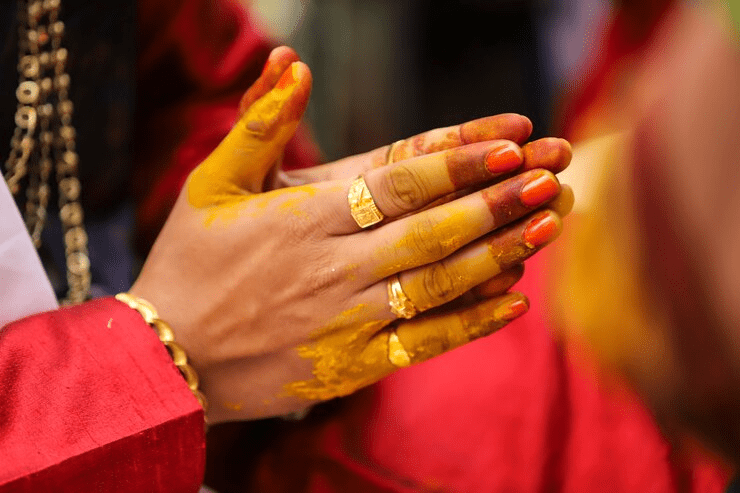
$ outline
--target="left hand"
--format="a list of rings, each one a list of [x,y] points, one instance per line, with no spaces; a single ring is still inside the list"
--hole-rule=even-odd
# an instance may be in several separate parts
[[[491,117],[422,134],[394,147],[393,158],[419,152],[419,156],[384,167],[389,147],[313,170],[295,173],[313,184],[261,193],[267,175],[295,130],[308,100],[311,77],[306,65],[291,61],[274,84],[256,83],[263,94],[247,105],[242,117],[218,148],[191,174],[131,293],[151,301],[189,354],[211,404],[210,421],[249,419],[294,411],[319,400],[346,395],[395,371],[398,367],[422,361],[501,328],[528,309],[524,295],[505,292],[521,276],[521,262],[554,239],[560,231],[559,214],[539,207],[562,208],[558,204],[559,182],[549,171],[536,169],[511,177],[516,170],[546,166],[560,171],[571,159],[568,142],[549,138],[520,148],[516,143],[526,139],[532,126],[526,118],[514,114]],[[361,229],[349,213],[348,191],[357,171],[362,172],[379,208],[388,218],[373,229]],[[388,279],[398,274],[406,294],[423,314],[411,319],[397,319],[388,306]],[[467,191],[472,191],[456,200],[430,208],[433,202]]]

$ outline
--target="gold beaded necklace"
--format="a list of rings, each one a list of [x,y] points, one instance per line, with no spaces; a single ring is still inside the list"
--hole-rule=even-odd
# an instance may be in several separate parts
[[[51,192],[49,181],[52,171],[56,174],[59,196],[60,217],[65,247],[67,278],[69,289],[63,304],[80,303],[89,297],[91,278],[87,245],[88,237],[83,222],[83,211],[79,200],[81,187],[78,175],[78,156],[75,150],[75,129],[72,125],[73,104],[69,98],[70,77],[66,72],[67,50],[61,46],[65,25],[58,18],[61,0],[18,0],[18,7],[18,61],[19,82],[16,92],[18,103],[15,119],[16,126],[11,141],[11,149],[6,164],[5,178],[12,194],[18,199],[25,188],[25,204],[22,209],[26,227],[37,249],[41,244],[41,236],[46,220],[48,203]]]

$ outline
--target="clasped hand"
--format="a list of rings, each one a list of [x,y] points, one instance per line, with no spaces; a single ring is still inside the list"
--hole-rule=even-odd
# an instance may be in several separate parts
[[[131,293],[151,301],[172,326],[201,378],[201,388],[210,401],[209,422],[272,416],[298,410],[318,401],[345,395],[376,381],[407,364],[419,362],[496,331],[529,309],[524,295],[507,291],[521,277],[523,261],[557,237],[561,229],[561,219],[572,203],[572,194],[553,176],[569,164],[571,147],[562,139],[544,139],[523,145],[532,130],[529,120],[519,115],[499,115],[424,133],[393,145],[308,170],[271,172],[307,106],[312,74],[291,49],[274,49],[261,76],[242,99],[240,119],[219,147],[191,174]],[[384,220],[371,228],[362,229],[350,213],[348,190],[358,175],[362,175]],[[402,291],[420,314],[408,319],[399,318],[390,310],[388,280],[397,274]]]

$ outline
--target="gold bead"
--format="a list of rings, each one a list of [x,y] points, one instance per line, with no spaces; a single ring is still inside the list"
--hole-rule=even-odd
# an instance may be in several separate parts
[[[53,104],[47,103],[37,107],[37,112],[41,118],[50,118],[53,114]],[[42,133],[47,133],[51,136],[46,140],[42,139],[42,142],[50,144],[53,142],[53,137],[51,133],[47,131]]]
[[[71,151],[66,151],[68,152],[63,153],[62,159],[64,163],[68,165],[69,166],[76,168],[78,164],[79,159],[77,154],[76,153]]]
[[[21,106],[17,111],[15,117],[15,122],[17,126],[21,128],[30,130],[35,129],[37,120],[37,116],[36,112],[32,107],[26,106]]]
[[[40,91],[38,84],[32,81],[25,81],[20,83],[16,91],[16,96],[18,100],[21,104],[29,105],[37,102],[39,97]]]
[[[48,184],[44,183],[39,185],[38,190],[38,196],[40,201],[44,203],[48,203],[48,201],[50,194],[50,188]],[[46,212],[44,208],[44,217]]]
[[[20,145],[21,149],[27,152],[31,152],[30,151],[34,146],[34,141],[32,137],[26,136],[21,140]]]
[[[88,271],[90,267],[90,262],[88,256],[82,252],[73,252],[68,256],[67,261],[67,267],[70,272],[77,275],[81,275]]]
[[[27,32],[27,38],[28,42],[32,45],[32,47],[38,44],[39,38],[39,32],[33,29],[29,29]]]
[[[39,164],[41,176],[48,178],[53,168],[53,164],[52,160],[47,157],[40,160]]]
[[[66,199],[72,201],[76,201],[79,197],[81,188],[79,179],[75,177],[70,177],[64,179],[59,182],[59,188],[63,195]]]
[[[26,55],[20,59],[19,64],[19,69],[23,76],[29,78],[34,78],[38,76],[40,67],[39,64],[39,59],[35,56],[30,55]]]
[[[54,84],[55,87],[60,90],[65,90],[69,88],[70,82],[70,78],[68,74],[64,73],[59,75],[55,77]]]
[[[60,48],[56,50],[54,58],[55,58],[56,63],[61,64],[62,64],[66,63],[68,56],[68,52],[66,48]]]
[[[50,78],[46,77],[40,81],[40,87],[42,91],[46,94],[52,93],[51,92],[53,88],[52,80]]]
[[[37,1],[29,4],[27,10],[28,16],[36,21],[42,16],[44,12],[42,2]]]
[[[59,103],[58,103],[57,107],[57,111],[58,111],[60,115],[66,116],[67,115],[71,115],[73,111],[73,104],[71,101],[67,100]]]
[[[43,5],[44,9],[49,12],[54,11],[59,9],[60,5],[60,0],[44,0]]]
[[[151,323],[156,332],[159,338],[163,342],[174,342],[174,334],[170,326],[165,322],[160,319],[156,319]]]
[[[181,374],[186,381],[190,390],[194,392],[198,390],[199,383],[199,379],[196,372],[191,366],[186,363],[180,365],[176,365]]]
[[[75,202],[71,202],[63,206],[60,211],[60,217],[63,223],[63,224],[71,226],[79,226],[82,222],[83,216],[83,212],[81,207],[79,203]]]
[[[65,245],[67,249],[74,250],[78,250],[86,246],[88,241],[88,237],[86,231],[81,227],[73,227],[68,230],[64,235]]]
[[[169,341],[165,342],[163,341],[168,350],[169,351],[175,365],[179,367],[183,365],[187,364],[187,356],[184,350],[180,345],[173,341]]]
[[[69,141],[74,139],[76,135],[76,133],[74,127],[70,126],[62,126],[59,130],[60,135],[65,141]]]

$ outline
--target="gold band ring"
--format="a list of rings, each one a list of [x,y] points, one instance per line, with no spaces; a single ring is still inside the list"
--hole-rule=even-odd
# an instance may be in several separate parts
[[[390,308],[392,313],[399,317],[409,319],[415,316],[418,312],[418,310],[405,293],[401,286],[398,274],[395,274],[388,279],[387,288]]]
[[[395,366],[401,368],[409,366],[412,363],[409,355],[405,348],[400,341],[395,329],[394,329],[389,332],[388,347],[388,360]]]
[[[348,200],[351,214],[356,223],[363,229],[375,225],[384,219],[384,215],[377,207],[363,177],[359,175],[352,183],[348,192]]]

